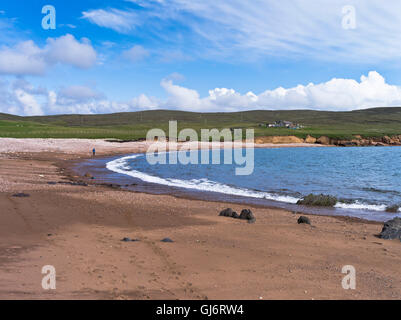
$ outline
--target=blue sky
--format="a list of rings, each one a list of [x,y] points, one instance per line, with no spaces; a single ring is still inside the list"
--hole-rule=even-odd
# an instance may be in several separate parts
[[[227,0],[87,0],[75,1],[53,0],[9,1],[3,0],[0,5],[0,112],[24,115],[72,113],[101,113],[155,109],[175,109],[193,111],[238,111],[254,109],[292,109],[349,110],[380,106],[401,106],[401,26],[400,22],[401,3],[391,0],[384,3],[372,0],[307,0],[255,0],[251,1]],[[56,8],[56,30],[42,29],[42,8],[46,4]]]

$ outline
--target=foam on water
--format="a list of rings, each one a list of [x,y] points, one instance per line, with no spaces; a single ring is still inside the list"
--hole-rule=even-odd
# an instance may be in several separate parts
[[[259,191],[236,187],[231,186],[210,180],[205,178],[199,179],[184,180],[180,179],[164,178],[155,176],[133,169],[130,165],[129,161],[144,155],[139,154],[121,158],[111,161],[106,164],[107,169],[114,172],[130,176],[141,180],[145,182],[173,187],[197,190],[200,191],[212,192],[243,197],[272,200],[291,204],[295,204],[301,199],[291,196]],[[335,208],[356,210],[365,210],[382,212],[386,210],[386,204],[373,204],[365,203],[357,200],[351,203],[338,202],[335,206]],[[401,213],[401,207],[399,211]]]
[[[206,179],[194,179],[190,180],[172,179],[167,179],[150,175],[136,170],[132,170],[128,164],[129,160],[135,159],[143,155],[134,155],[132,156],[124,157],[107,163],[107,169],[114,172],[127,175],[141,180],[145,182],[152,183],[174,187],[203,191],[220,193],[230,195],[255,198],[272,200],[282,202],[295,204],[301,199],[289,196],[251,190],[242,188],[238,188],[230,186]]]
[[[356,201],[352,203],[347,203],[339,202],[334,206],[337,208],[347,209],[360,210],[378,211],[382,212],[385,211],[387,206],[383,204],[369,204],[361,202],[357,200],[358,201]]]

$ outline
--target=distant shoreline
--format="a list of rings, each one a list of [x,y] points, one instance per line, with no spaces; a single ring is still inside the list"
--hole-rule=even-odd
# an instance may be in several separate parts
[[[29,153],[52,152],[74,155],[81,157],[91,158],[92,149],[96,148],[96,154],[100,156],[109,156],[133,153],[145,153],[149,147],[153,142],[140,141],[120,143],[116,142],[108,142],[103,139],[57,139],[51,138],[47,139],[29,138],[15,139],[17,138],[0,138],[0,153]],[[286,143],[280,144],[266,143],[252,145],[256,148],[277,148],[300,147],[328,147],[323,145],[303,143]],[[223,147],[223,143],[209,143],[208,146]],[[191,142],[193,148],[199,149],[199,142]],[[187,143],[177,143],[178,148],[189,144]]]

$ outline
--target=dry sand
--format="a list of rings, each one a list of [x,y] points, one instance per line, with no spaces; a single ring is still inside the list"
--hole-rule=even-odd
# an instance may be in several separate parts
[[[144,143],[112,144],[101,141],[75,140],[28,140],[0,139],[0,299],[291,299],[401,299],[401,243],[397,241],[385,241],[375,237],[381,230],[382,224],[361,221],[354,219],[317,216],[310,216],[313,226],[297,224],[298,216],[283,210],[263,208],[252,208],[258,220],[255,224],[218,216],[219,211],[229,206],[238,211],[244,208],[240,205],[175,198],[171,196],[149,195],[94,186],[49,185],[48,182],[70,181],[63,160],[85,157],[94,145],[100,154],[138,152],[145,148]],[[57,290],[43,291],[41,270],[44,265],[54,265],[57,272]],[[343,276],[341,270],[344,265],[354,265],[357,273],[357,290],[344,290],[341,284]],[[138,238],[140,242],[120,242],[123,237]],[[18,192],[28,193],[31,197],[19,198],[11,196]],[[168,236],[174,243],[163,243],[159,241]]]

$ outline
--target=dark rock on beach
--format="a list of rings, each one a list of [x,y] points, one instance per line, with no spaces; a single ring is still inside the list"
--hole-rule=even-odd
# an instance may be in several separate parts
[[[165,239],[161,240],[161,242],[168,243],[173,243],[174,241],[172,239],[168,238],[163,238]]]
[[[298,220],[298,224],[306,224],[311,225],[310,219],[304,216],[301,216]]]
[[[239,219],[244,220],[248,220],[249,223],[253,223],[256,222],[256,219],[251,210],[247,209],[243,209],[241,213]]]
[[[236,219],[246,220],[250,223],[254,223],[256,220],[251,210],[247,209],[242,210],[241,214],[240,215],[234,211],[230,208],[228,208],[220,212],[219,216],[228,217],[230,217]]]
[[[385,222],[381,233],[379,237],[386,240],[399,239],[401,242],[401,218],[396,217],[392,220]]]
[[[141,241],[137,239],[133,239],[126,237],[127,238],[123,238],[122,241],[125,242],[137,242]]]
[[[398,213],[399,210],[401,206],[399,205],[391,205],[393,206],[389,206],[386,208],[386,212],[393,213]]]
[[[59,182],[57,183],[65,185],[78,186],[83,186],[87,187],[88,185],[87,183],[81,182]]]
[[[309,195],[305,197],[297,202],[298,205],[311,206],[334,207],[335,206],[338,200],[334,197],[327,195],[320,194],[320,195],[309,194]]]
[[[21,193],[17,193],[12,195],[13,197],[22,198],[26,198],[31,196],[29,194]]]
[[[232,210],[231,208],[228,208],[220,212],[220,216],[228,217],[237,218],[239,217],[237,213]]]
[[[239,219],[240,215],[239,215],[235,212],[232,213],[232,218],[237,219]]]

